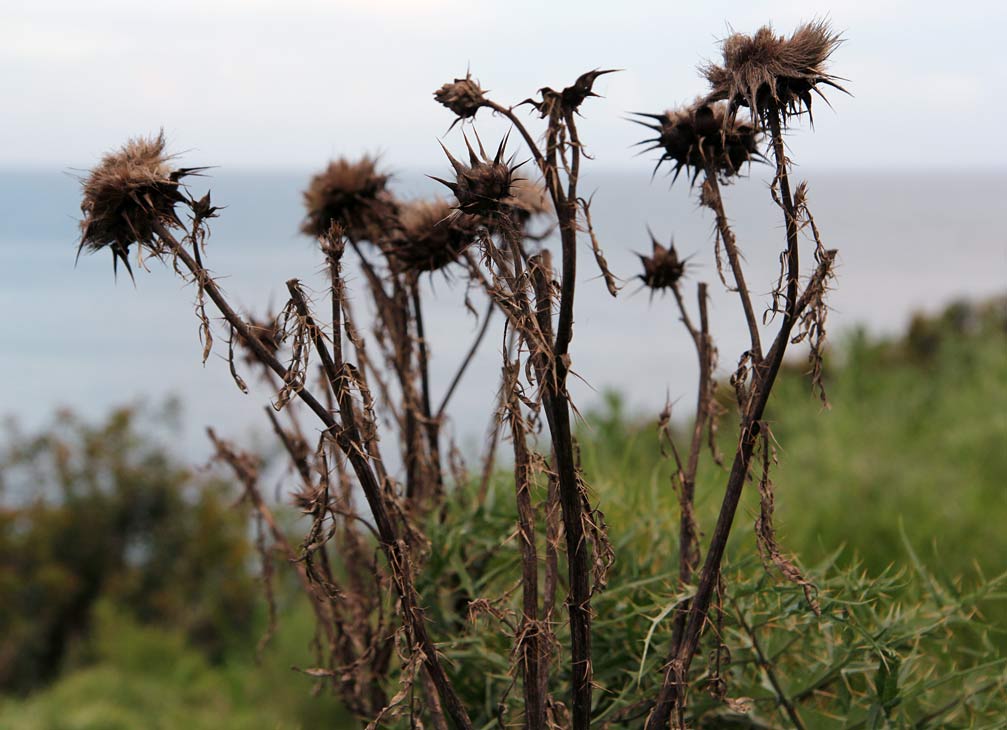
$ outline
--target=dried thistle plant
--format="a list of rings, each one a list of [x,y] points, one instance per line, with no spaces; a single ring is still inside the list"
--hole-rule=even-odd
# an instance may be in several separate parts
[[[675,159],[677,171],[686,166],[694,168],[693,180],[704,172],[699,202],[715,214],[718,271],[725,286],[737,292],[749,328],[750,348],[741,354],[732,381],[736,391],[739,417],[738,441],[719,516],[688,607],[677,611],[675,629],[667,657],[664,680],[646,724],[646,730],[663,730],[673,720],[684,727],[690,667],[710,618],[714,597],[722,593],[721,563],[757,445],[763,443],[763,473],[759,481],[762,507],[756,531],[760,546],[788,579],[802,586],[812,610],[818,610],[814,587],[805,579],[795,563],[781,556],[772,523],[773,487],[768,473],[771,465],[768,424],[762,419],[788,345],[805,338],[804,332],[824,334],[822,298],[832,277],[836,251],[825,249],[806,205],[806,187],[801,183],[796,200],[789,183],[790,166],[783,137],[787,121],[811,111],[811,91],[820,94],[819,83],[840,88],[824,65],[841,40],[823,20],[801,25],[789,39],[775,35],[767,25],[752,36],[734,34],[724,42],[724,66],[709,65],[702,70],[712,88],[706,99],[683,111],[656,118],[659,137],[649,141],[665,151],[660,161]],[[767,313],[783,315],[768,351],[763,349],[760,326],[745,275],[741,254],[726,212],[719,185],[721,178],[728,180],[738,170],[731,154],[746,161],[759,156],[757,131],[767,128],[776,171],[771,187],[772,200],[784,211],[785,246],[780,258],[782,270]],[[704,387],[701,383],[697,418],[687,467],[673,447],[682,488],[683,535],[696,529],[688,517],[692,512],[688,475],[695,475],[694,458],[703,419],[711,417],[704,407]],[[807,225],[813,230],[815,269],[802,288],[799,232]],[[699,556],[688,543],[681,542],[682,582],[690,581]],[[700,340],[676,287],[672,285],[684,321],[700,352],[701,372],[706,372]],[[733,282],[729,284],[720,263],[721,244],[728,255]],[[735,117],[741,106],[751,107],[752,125],[741,124]],[[812,340],[812,359],[820,357],[821,341]],[[727,100],[727,108],[713,103]]]

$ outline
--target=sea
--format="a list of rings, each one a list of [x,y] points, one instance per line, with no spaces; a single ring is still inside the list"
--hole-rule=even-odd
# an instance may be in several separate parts
[[[209,360],[203,365],[192,289],[156,260],[136,272],[135,283],[121,270],[115,278],[108,252],[75,258],[79,233],[79,170],[0,170],[0,416],[28,431],[46,426],[60,409],[69,409],[86,419],[99,419],[116,406],[178,401],[181,411],[169,447],[196,464],[210,455],[205,426],[242,443],[268,443],[268,428],[263,409],[273,395],[261,384],[242,395],[229,376],[222,330]],[[602,405],[610,392],[618,393],[629,412],[654,418],[669,401],[678,417],[688,418],[697,376],[695,353],[670,296],[653,296],[641,286],[639,254],[651,250],[651,234],[689,259],[687,299],[693,305],[695,281],[710,283],[710,326],[719,348],[721,368],[728,373],[746,346],[747,332],[737,298],[720,283],[715,264],[712,216],[697,205],[697,188],[640,170],[584,170],[581,192],[592,197],[592,219],[597,237],[622,287],[615,299],[606,291],[585,235],[579,247],[571,393],[582,414]],[[915,312],[937,312],[951,300],[984,298],[1007,293],[1007,232],[1002,221],[1007,175],[992,171],[840,171],[797,168],[795,178],[809,181],[809,205],[827,248],[839,249],[837,279],[829,296],[829,337],[839,344],[857,328],[877,336],[901,332]],[[221,215],[213,223],[204,260],[239,310],[262,317],[286,304],[286,280],[299,277],[321,306],[327,307],[321,258],[314,242],[299,234],[301,195],[311,171],[219,171],[196,180],[191,191],[198,196],[209,189]],[[725,202],[761,312],[768,304],[784,242],[783,215],[770,196],[768,171],[757,171],[723,190]],[[466,295],[481,313],[484,299],[459,276],[437,274],[423,279],[424,312],[430,349],[434,400],[438,402],[480,323],[465,305]],[[498,316],[452,401],[448,431],[463,453],[475,454],[484,439],[496,397],[503,341],[503,320]],[[437,185],[417,170],[397,173],[392,185],[405,198],[436,194]],[[370,329],[363,279],[351,266],[347,281],[362,329]],[[804,241],[804,260],[811,261],[812,243]]]

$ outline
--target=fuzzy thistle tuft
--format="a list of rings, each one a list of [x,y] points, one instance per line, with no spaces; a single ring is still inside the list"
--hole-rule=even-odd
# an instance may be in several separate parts
[[[416,273],[441,269],[455,261],[458,257],[476,238],[479,221],[474,217],[454,210],[448,201],[441,198],[430,200],[419,200],[401,205],[399,216],[399,227],[388,242],[387,251],[393,263],[402,270]]]
[[[114,268],[121,260],[132,277],[128,256],[128,247],[134,243],[147,247],[156,255],[160,250],[156,243],[158,226],[181,229],[182,225],[175,212],[175,205],[187,201],[181,190],[181,180],[187,175],[198,172],[198,168],[176,169],[169,164],[173,156],[166,153],[163,130],[157,136],[132,138],[119,150],[105,155],[97,166],[83,179],[81,235],[78,251],[94,252],[106,247],[112,250]]]
[[[665,160],[674,164],[674,181],[684,168],[692,167],[692,181],[709,166],[724,178],[738,175],[743,164],[761,156],[758,150],[759,134],[752,125],[728,118],[727,104],[697,100],[694,104],[660,114],[634,113],[639,116],[651,119],[657,123],[650,123],[640,120],[631,120],[657,132],[659,136],[637,143],[653,145],[645,150],[663,149],[663,153],[654,169],[655,174]]]
[[[763,26],[754,35],[732,34],[723,43],[723,65],[709,64],[701,70],[712,86],[709,100],[728,100],[731,105],[731,117],[742,106],[750,107],[755,122],[765,121],[773,106],[777,107],[784,119],[806,113],[811,117],[812,91],[825,100],[817,85],[823,84],[846,92],[837,82],[838,78],[826,72],[826,62],[842,41],[840,34],[833,31],[827,21],[817,20],[800,26],[789,38],[776,35],[771,26]]]
[[[476,81],[472,81],[471,74],[467,73],[465,78],[457,79],[450,83],[445,84],[434,92],[435,100],[453,112],[457,117],[452,126],[460,120],[474,117],[479,109],[488,105],[484,92]]]
[[[466,136],[465,140],[469,155],[469,165],[465,164],[453,157],[446,147],[442,146],[455,172],[455,181],[451,182],[435,177],[431,177],[451,189],[458,201],[458,208],[461,212],[476,215],[492,215],[498,212],[511,196],[511,188],[515,181],[513,173],[517,166],[511,167],[511,160],[504,159],[507,136],[502,140],[493,158],[489,158],[478,139],[479,152],[477,156]]]
[[[313,177],[303,195],[307,215],[301,226],[301,232],[321,239],[328,234],[334,222],[338,224],[349,237],[355,240],[373,240],[379,238],[394,218],[395,203],[386,188],[389,176],[378,171],[376,158],[366,156],[355,162],[341,158],[330,163],[326,169]]]
[[[652,247],[652,252],[650,256],[638,254],[644,268],[644,273],[639,276],[645,286],[654,291],[662,290],[675,287],[685,274],[687,266],[686,261],[680,259],[672,241],[667,248],[659,243],[651,233]]]

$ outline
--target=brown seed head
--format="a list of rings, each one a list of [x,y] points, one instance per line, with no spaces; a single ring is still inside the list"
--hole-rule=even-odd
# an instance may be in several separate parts
[[[129,271],[128,247],[134,243],[148,247],[155,254],[160,251],[155,230],[158,224],[169,228],[182,226],[174,210],[175,204],[187,201],[181,190],[181,180],[197,169],[175,169],[170,164],[171,156],[166,153],[163,131],[156,136],[132,138],[120,150],[105,155],[83,181],[81,238],[78,250],[97,251],[107,246],[112,250],[114,267],[121,260]]]
[[[341,226],[346,235],[355,240],[374,240],[380,237],[394,219],[395,207],[394,201],[386,189],[389,176],[378,171],[376,159],[366,156],[355,162],[341,158],[330,163],[326,169],[313,177],[303,195],[307,215],[301,226],[302,233],[320,238],[326,236],[334,223]]]
[[[507,138],[502,140],[494,157],[490,159],[479,141],[479,154],[477,156],[466,136],[465,140],[469,155],[469,165],[464,164],[453,157],[446,147],[442,146],[455,172],[455,182],[450,182],[437,177],[432,178],[451,189],[458,201],[458,210],[472,215],[491,215],[499,211],[501,207],[510,196],[514,178],[510,160],[503,160]]]
[[[752,125],[728,118],[727,104],[697,100],[694,104],[660,114],[635,113],[656,121],[652,124],[638,120],[631,120],[658,132],[658,136],[638,143],[653,145],[646,150],[662,149],[663,153],[655,168],[655,173],[663,162],[668,161],[674,164],[674,180],[685,167],[693,168],[692,180],[709,166],[722,177],[738,175],[742,165],[762,155],[758,152],[759,134]]]
[[[651,234],[652,244],[652,253],[649,257],[638,253],[644,268],[644,273],[639,276],[646,286],[655,291],[663,290],[675,286],[684,275],[686,270],[686,262],[679,258],[673,242],[667,248],[662,245]]]
[[[510,207],[514,220],[522,225],[528,222],[533,216],[549,214],[552,209],[551,200],[547,191],[541,184],[524,178],[514,178],[511,185],[510,196],[502,202]]]
[[[402,270],[411,272],[436,271],[455,261],[458,257],[475,239],[479,221],[474,217],[454,210],[448,201],[440,198],[429,200],[419,200],[404,204],[400,208],[398,229],[389,241],[387,250],[393,263]]]
[[[456,121],[474,117],[478,110],[487,104],[484,94],[478,83],[472,80],[471,75],[467,73],[464,79],[456,79],[451,83],[447,83],[434,92],[435,100],[451,110],[457,117]]]
[[[811,115],[812,91],[825,99],[817,85],[823,84],[845,91],[825,69],[828,59],[842,41],[840,34],[833,32],[827,21],[818,20],[801,25],[789,38],[776,35],[770,26],[764,26],[753,35],[733,34],[723,42],[723,65],[709,64],[701,70],[712,86],[710,100],[727,100],[731,103],[732,116],[740,106],[750,107],[754,121],[766,121],[773,107],[777,107],[785,119],[806,112]]]

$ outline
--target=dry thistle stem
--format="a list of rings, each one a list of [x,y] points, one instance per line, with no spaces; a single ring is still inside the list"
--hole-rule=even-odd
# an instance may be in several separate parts
[[[686,270],[686,261],[680,259],[672,241],[667,248],[659,243],[652,234],[652,253],[650,257],[637,253],[644,267],[644,273],[638,276],[646,286],[654,291],[662,290],[674,287],[684,275]]]
[[[811,116],[812,90],[827,101],[817,85],[824,84],[845,92],[834,76],[826,72],[826,62],[841,42],[840,34],[833,32],[826,20],[816,20],[799,26],[789,39],[775,34],[771,26],[764,26],[751,36],[735,33],[723,42],[723,65],[709,64],[700,69],[712,86],[709,100],[726,100],[730,102],[732,119],[740,106],[750,107],[753,121],[765,121],[772,105],[778,107],[785,119],[806,112]]]
[[[435,177],[431,177],[451,189],[458,201],[458,210],[475,215],[487,215],[496,213],[511,195],[511,189],[514,182],[513,172],[518,166],[512,166],[512,160],[504,160],[507,136],[501,141],[493,158],[489,158],[478,139],[479,153],[477,156],[466,136],[465,140],[469,155],[469,166],[453,157],[446,147],[442,146],[456,174],[455,182],[451,182]]]
[[[156,244],[156,227],[179,228],[183,227],[174,210],[175,204],[187,201],[181,190],[181,180],[187,175],[198,172],[198,168],[173,169],[170,163],[172,156],[166,153],[164,135],[162,130],[157,136],[132,138],[120,149],[105,156],[83,181],[81,238],[78,250],[97,251],[107,246],[112,250],[114,268],[121,260],[132,277],[127,248],[134,243],[148,247],[155,256],[161,249]]]
[[[727,104],[710,102],[700,99],[691,105],[669,110],[662,114],[638,113],[633,114],[655,120],[654,124],[639,120],[631,120],[657,132],[659,136],[642,141],[637,144],[652,144],[645,151],[663,148],[663,153],[654,169],[655,174],[663,162],[668,161],[674,164],[674,182],[684,168],[692,168],[691,180],[695,180],[700,172],[712,168],[725,178],[739,174],[742,164],[763,156],[758,152],[759,134],[752,125],[729,118]]]
[[[346,235],[355,240],[369,240],[382,230],[395,211],[394,200],[386,189],[389,176],[378,171],[376,158],[365,156],[355,163],[342,157],[330,163],[324,171],[315,175],[303,195],[307,215],[301,226],[302,233],[320,238],[327,235],[333,223],[340,224]]]
[[[402,270],[410,272],[436,271],[454,262],[463,251],[475,240],[480,221],[472,216],[454,211],[449,202],[439,197],[432,200],[419,200],[401,205],[399,216],[399,227],[391,236],[387,250],[391,258]]]
[[[474,117],[478,110],[489,104],[484,96],[484,91],[477,82],[472,80],[471,74],[467,73],[465,77],[444,85],[434,92],[435,100],[453,112],[457,117],[452,126],[461,120]]]

